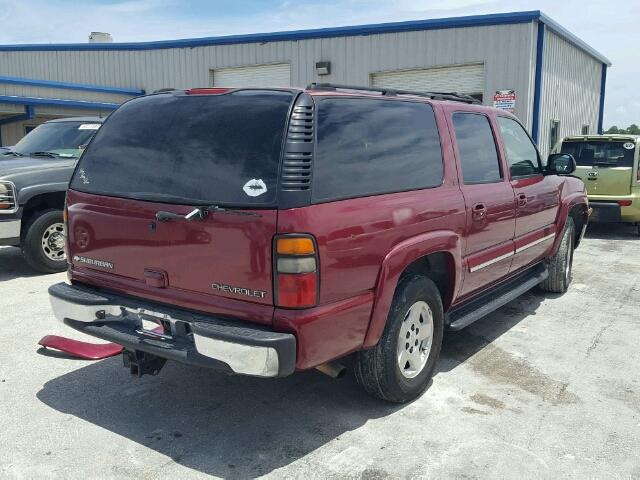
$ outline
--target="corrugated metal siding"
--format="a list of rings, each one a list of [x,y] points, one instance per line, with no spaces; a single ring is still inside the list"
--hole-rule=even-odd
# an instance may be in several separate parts
[[[264,64],[287,63],[291,64],[291,83],[295,86],[304,86],[311,82],[335,82],[359,85],[369,85],[371,73],[396,70],[417,69],[439,66],[481,63],[485,65],[484,99],[489,104],[496,89],[515,89],[518,96],[516,113],[528,127],[530,123],[535,22],[520,24],[461,28],[290,41],[138,51],[35,51],[0,52],[0,75],[146,89],[147,93],[165,87],[186,88],[209,85],[209,71],[221,68]],[[319,76],[314,72],[316,61],[331,61],[331,75]],[[86,99],[97,98],[88,93],[84,93]]]
[[[545,33],[540,122],[540,135],[539,146],[542,154],[546,156],[550,150],[549,140],[550,136],[551,120],[560,120],[559,138],[570,135],[579,135],[584,124],[590,125],[590,131],[595,132],[597,128],[602,64],[591,56],[573,46],[565,40],[547,29]]]

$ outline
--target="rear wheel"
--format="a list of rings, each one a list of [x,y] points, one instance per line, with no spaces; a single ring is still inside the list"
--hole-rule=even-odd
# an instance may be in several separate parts
[[[398,285],[383,334],[379,342],[374,348],[357,353],[354,363],[355,377],[359,384],[371,395],[390,402],[401,403],[409,401],[420,395],[426,388],[433,374],[440,351],[443,333],[443,309],[439,291],[434,283],[425,276],[415,275],[402,279]]]
[[[553,257],[547,261],[547,265],[549,276],[539,286],[545,291],[555,293],[562,293],[566,292],[571,281],[572,275],[572,266],[574,249],[575,229],[573,219],[568,217],[563,232],[561,243],[557,251]]]
[[[22,249],[23,255],[28,264],[34,269],[43,273],[52,273],[64,271],[67,267],[66,256],[64,250],[65,236],[63,218],[63,214],[61,210],[46,210],[35,215],[27,227],[22,242]]]

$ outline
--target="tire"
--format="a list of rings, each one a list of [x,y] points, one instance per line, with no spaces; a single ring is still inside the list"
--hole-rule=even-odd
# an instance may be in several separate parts
[[[396,290],[385,329],[378,344],[373,348],[358,352],[354,359],[354,374],[358,383],[368,394],[389,402],[402,403],[415,399],[426,389],[432,377],[441,348],[444,327],[442,302],[438,288],[429,278],[421,275],[412,275],[401,279]],[[416,353],[410,357],[417,362],[414,369],[409,361],[401,368],[401,358],[410,358],[400,356],[401,352],[408,352],[409,342]],[[432,326],[430,346],[426,352],[430,322]],[[420,312],[419,317],[408,315],[413,312]],[[419,333],[419,327],[425,325],[423,333]]]
[[[543,291],[554,293],[563,293],[567,291],[572,277],[572,269],[575,235],[575,228],[573,220],[570,216],[566,222],[563,232],[563,236],[558,250],[546,263],[549,275],[544,281],[539,284]]]
[[[63,212],[60,210],[47,210],[35,214],[26,228],[22,240],[22,253],[27,263],[35,270],[44,273],[55,273],[65,271],[67,267],[66,257],[63,250],[59,250],[60,242],[60,234],[64,241],[64,232],[60,230],[62,224],[63,226]]]

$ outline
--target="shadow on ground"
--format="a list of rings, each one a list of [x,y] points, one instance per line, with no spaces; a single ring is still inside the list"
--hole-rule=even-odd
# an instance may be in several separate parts
[[[344,433],[359,428],[369,420],[389,415],[401,407],[383,403],[367,397],[357,386],[351,376],[337,381],[314,371],[298,374],[288,378],[268,380],[226,375],[169,362],[158,377],[131,378],[121,365],[121,359],[117,357],[89,365],[47,382],[37,395],[43,403],[63,413],[72,415],[162,453],[182,465],[208,474],[226,478],[253,478],[287,465],[315,450]]]
[[[630,224],[614,223],[590,223],[587,228],[585,235],[586,238],[608,240],[630,240],[635,238],[640,240],[640,237],[638,227]]]
[[[181,465],[212,475],[228,478],[246,478],[260,476],[296,461],[346,432],[359,428],[369,420],[387,416],[403,407],[371,399],[358,387],[351,373],[341,380],[333,380],[314,371],[297,374],[289,378],[268,380],[226,375],[169,362],[158,377],[131,378],[121,365],[122,360],[118,357],[94,363],[47,382],[37,397],[47,405],[63,413],[72,415],[162,453]],[[446,336],[438,371],[447,372],[464,362],[535,310],[544,296],[540,293],[530,293],[501,309],[463,332]]]
[[[464,329],[457,332],[447,332],[444,338],[440,359],[437,370],[439,372],[448,372],[474,355],[526,318],[536,314],[536,311],[543,300],[557,296],[552,294],[542,292],[539,288],[534,289]]]
[[[31,269],[23,258],[20,249],[15,247],[0,247],[0,281],[11,280],[16,278],[33,277],[41,274]]]

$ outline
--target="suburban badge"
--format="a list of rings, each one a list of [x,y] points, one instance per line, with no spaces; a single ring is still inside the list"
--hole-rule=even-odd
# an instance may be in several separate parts
[[[112,262],[89,258],[81,256],[76,255],[72,258],[74,262],[82,263],[93,266],[110,269],[113,270],[114,266]]]

